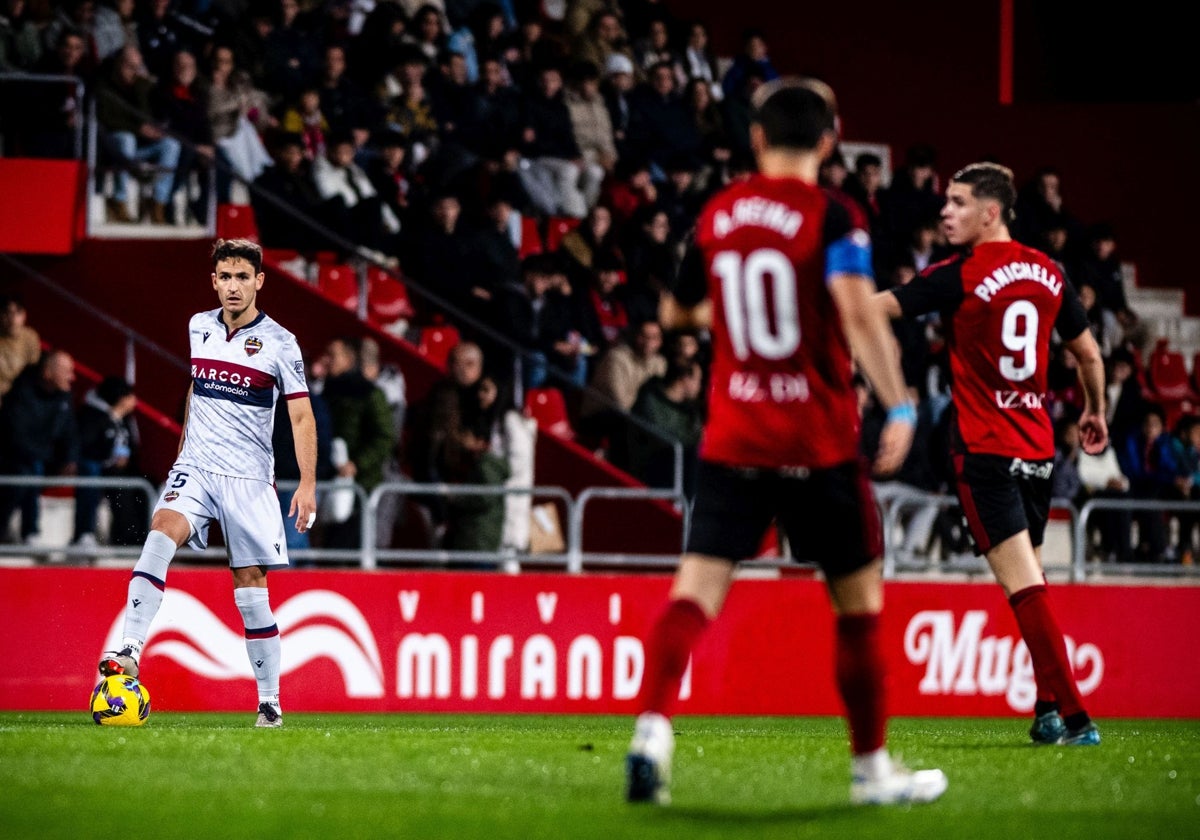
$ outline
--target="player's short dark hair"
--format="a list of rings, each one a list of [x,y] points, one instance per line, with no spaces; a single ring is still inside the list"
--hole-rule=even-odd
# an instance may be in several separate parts
[[[258,244],[247,239],[217,239],[213,247],[211,260],[214,271],[219,261],[238,259],[246,260],[253,268],[255,274],[262,273],[263,253],[261,248]]]
[[[753,120],[762,127],[768,146],[799,150],[811,150],[816,148],[822,136],[836,131],[836,101],[832,89],[823,82],[808,78],[787,77],[767,84],[756,92],[753,99],[754,111]]]
[[[1000,164],[988,162],[972,163],[961,169],[951,178],[951,182],[970,185],[973,197],[993,199],[1001,205],[1002,218],[1007,226],[1015,220],[1014,206],[1016,201],[1016,189],[1014,184],[1013,173],[1010,169]]]

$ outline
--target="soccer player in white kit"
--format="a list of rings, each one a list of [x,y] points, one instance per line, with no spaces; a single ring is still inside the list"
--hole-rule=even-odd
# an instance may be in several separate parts
[[[290,506],[298,532],[307,531],[315,517],[316,428],[306,384],[302,357],[294,336],[257,308],[257,294],[264,282],[261,247],[247,240],[217,240],[212,251],[212,283],[221,308],[195,314],[189,322],[192,380],[178,456],[154,510],[150,533],[130,579],[121,650],[104,652],[98,668],[102,674],[138,674],[138,661],[151,623],[162,602],[167,569],[178,548],[186,543],[197,549],[206,548],[209,523],[218,520],[228,548],[236,603],[244,621],[246,646],[259,692],[257,727],[282,726],[279,696],[281,641],[268,599],[267,570],[288,566],[284,524],[274,487],[272,435],[275,402],[281,395],[287,399],[301,479]]]

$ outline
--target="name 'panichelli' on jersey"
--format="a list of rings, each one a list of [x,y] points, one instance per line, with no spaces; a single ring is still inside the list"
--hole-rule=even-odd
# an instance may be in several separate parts
[[[294,335],[263,313],[248,325],[229,333],[221,318],[221,308],[193,315],[189,323],[192,387],[184,446],[176,462],[219,474],[271,482],[275,479],[272,441],[275,403],[281,393],[288,399],[308,397],[303,360]]]

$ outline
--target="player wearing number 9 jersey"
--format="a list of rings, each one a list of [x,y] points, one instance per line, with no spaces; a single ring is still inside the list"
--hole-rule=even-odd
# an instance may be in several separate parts
[[[978,553],[984,554],[1010,601],[1032,659],[1038,691],[1031,737],[1037,743],[1098,744],[1100,735],[1083,707],[1067,657],[1064,640],[1049,606],[1039,552],[1050,507],[1054,444],[1051,422],[1045,404],[1051,333],[1055,328],[1077,360],[1086,403],[1079,422],[1085,451],[1097,455],[1107,445],[1103,363],[1080,302],[1059,265],[1042,253],[1012,241],[1008,228],[1016,195],[1011,171],[993,163],[978,163],[957,172],[948,187],[942,218],[949,242],[966,252],[929,268],[909,284],[878,295],[876,304],[891,317],[910,317],[941,310],[950,354],[953,409],[952,442],[957,492]]]
[[[870,240],[816,184],[819,165],[836,143],[834,98],[828,86],[814,80],[789,79],[772,83],[757,92],[751,138],[760,174],[715,196],[703,211],[673,295],[663,297],[659,316],[665,327],[711,327],[714,347],[708,421],[703,435],[691,529],[667,606],[648,634],[639,714],[626,764],[629,801],[667,801],[673,740],[669,719],[692,648],[725,601],[737,562],[754,556],[773,518],[785,529],[793,556],[821,564],[836,615],[836,677],[847,710],[852,754],[851,799],[861,803],[932,801],[947,788],[940,770],[911,772],[892,760],[885,745],[886,718],[880,613],[882,609],[881,532],[866,469],[859,461],[859,420],[851,379],[855,357],[890,411],[875,468],[884,473],[899,468],[911,444],[915,413],[907,397],[886,318],[873,305]]]

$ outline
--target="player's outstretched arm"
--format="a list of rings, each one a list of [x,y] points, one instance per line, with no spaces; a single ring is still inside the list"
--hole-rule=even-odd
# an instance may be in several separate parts
[[[1074,339],[1065,343],[1066,349],[1074,355],[1078,363],[1078,376],[1085,396],[1085,404],[1079,420],[1083,450],[1089,454],[1094,455],[1103,452],[1109,442],[1105,411],[1105,375],[1103,359],[1099,348],[1091,332],[1086,329]]]
[[[295,452],[300,473],[300,483],[293,496],[289,510],[289,517],[296,516],[296,530],[302,534],[309,529],[315,519],[316,509],[315,485],[316,481],[317,441],[315,418],[312,411],[310,399],[306,396],[288,400],[289,417],[292,425],[295,446]]]
[[[836,305],[852,351],[883,405],[888,409],[888,421],[881,434],[879,448],[874,467],[877,474],[884,475],[893,473],[900,468],[911,446],[916,423],[916,413],[909,398],[895,349],[895,342],[883,306],[876,303],[874,282],[868,276],[857,274],[836,274],[828,281],[828,287]]]

